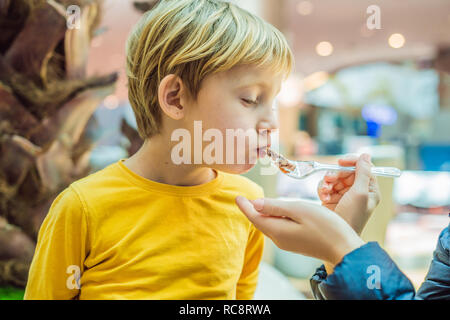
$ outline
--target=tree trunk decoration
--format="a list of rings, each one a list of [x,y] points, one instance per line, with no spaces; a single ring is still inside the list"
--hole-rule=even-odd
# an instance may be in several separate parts
[[[113,92],[117,74],[86,78],[86,65],[90,42],[99,24],[102,0],[0,0],[0,230],[0,285],[25,286],[39,228],[57,194],[74,181],[89,173],[89,155],[94,142],[85,129],[93,122],[91,116],[104,97]],[[68,29],[66,25],[66,7],[77,4],[80,8],[80,28]]]

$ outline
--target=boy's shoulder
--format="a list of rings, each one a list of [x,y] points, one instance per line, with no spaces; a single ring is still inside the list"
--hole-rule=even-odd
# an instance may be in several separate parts
[[[97,200],[107,193],[105,191],[114,179],[115,175],[113,169],[114,164],[73,182],[58,194],[53,201],[48,216],[63,218],[76,216],[84,212],[84,213],[88,212],[87,205],[90,200]]]
[[[107,166],[106,167],[71,183],[68,188],[74,192],[82,203],[86,206],[89,204],[97,204],[101,205],[106,199],[114,199],[115,195],[120,189],[119,187],[125,183],[124,179],[116,162]]]
[[[113,182],[121,178],[117,167],[117,163],[113,163],[100,170],[99,170],[73,182],[70,186],[75,188],[77,190],[88,190],[92,188],[98,189],[103,187],[107,188],[113,186]]]
[[[222,188],[226,190],[236,191],[245,196],[249,198],[260,198],[264,197],[264,192],[261,186],[258,185],[258,184],[246,177],[241,175],[222,172],[220,173],[224,176],[224,180]]]

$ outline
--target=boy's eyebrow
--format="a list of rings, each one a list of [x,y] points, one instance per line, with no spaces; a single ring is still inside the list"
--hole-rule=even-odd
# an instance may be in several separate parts
[[[270,89],[273,87],[269,84],[264,82],[265,81],[261,81],[259,82],[250,82],[242,84],[239,85],[238,88],[242,89],[255,86],[259,86],[266,89],[270,91]],[[276,88],[279,90],[275,91],[275,92],[279,93],[281,88]]]
[[[238,87],[241,88],[245,88],[249,87],[258,86],[268,89],[270,89],[272,87],[271,85],[264,82],[250,82],[250,81],[248,82],[239,84]]]

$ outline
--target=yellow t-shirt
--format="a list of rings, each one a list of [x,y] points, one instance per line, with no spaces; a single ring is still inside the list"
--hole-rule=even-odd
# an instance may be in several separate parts
[[[121,161],[73,183],[55,199],[41,227],[25,293],[25,299],[252,299],[256,287],[260,260],[263,252],[264,237],[247,219],[235,204],[235,196],[241,195],[254,199],[264,196],[259,186],[242,176],[218,172],[215,179],[205,184],[189,187],[174,186],[151,181],[136,174],[127,168]]]

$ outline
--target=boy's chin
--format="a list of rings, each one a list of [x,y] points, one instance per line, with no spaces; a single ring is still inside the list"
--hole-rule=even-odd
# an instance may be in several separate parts
[[[256,164],[257,163],[246,163],[244,164],[226,164],[214,166],[214,169],[220,170],[220,171],[232,174],[243,174],[251,170]]]

